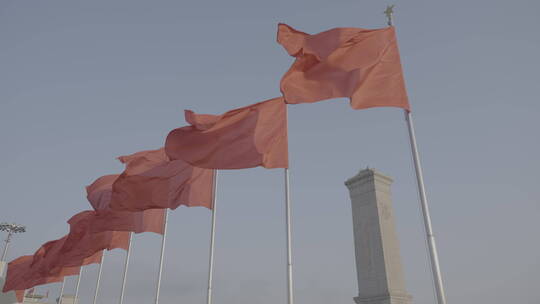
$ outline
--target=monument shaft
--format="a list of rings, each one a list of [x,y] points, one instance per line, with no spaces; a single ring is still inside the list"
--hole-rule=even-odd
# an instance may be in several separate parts
[[[351,199],[355,248],[359,295],[353,299],[359,304],[411,304],[412,298],[406,291],[405,282],[402,267],[398,240],[395,225],[391,194],[391,187],[392,179],[373,169],[364,169],[345,183],[349,190]]]

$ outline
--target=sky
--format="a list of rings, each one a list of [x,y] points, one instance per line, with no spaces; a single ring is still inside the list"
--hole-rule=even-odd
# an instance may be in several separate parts
[[[373,0],[355,1],[288,0],[170,1],[116,0],[70,1],[25,1],[5,0],[0,5],[0,221],[26,224],[28,232],[14,237],[8,259],[32,253],[42,244],[68,233],[67,220],[78,212],[89,209],[84,187],[102,175],[122,172],[122,167],[115,157],[162,146],[168,131],[184,125],[183,109],[214,114],[279,96],[279,80],[293,60],[275,41],[278,21],[312,34],[335,27],[384,28],[386,2]],[[446,1],[396,0],[395,21],[406,82],[415,123],[448,303],[473,304],[540,303],[540,246],[537,235],[540,230],[540,118],[539,87],[540,53],[540,2],[534,0]],[[405,122],[401,109],[385,108],[353,111],[344,98],[319,103],[289,106],[289,128],[295,301],[300,304],[352,303],[357,290],[350,200],[344,181],[368,165],[394,178],[392,193],[407,289],[417,304],[434,303],[433,288]],[[214,303],[286,303],[283,170],[255,169],[222,172],[219,179],[214,292]],[[170,214],[161,297],[162,302],[205,303],[211,213],[204,208],[180,208]],[[153,303],[161,240],[157,234],[135,235],[125,303]],[[99,303],[117,303],[125,253],[116,249],[107,253]],[[81,304],[91,304],[98,266],[84,268],[81,285]],[[38,291],[58,295],[59,283],[38,287]],[[75,279],[70,277],[65,290],[73,292]]]

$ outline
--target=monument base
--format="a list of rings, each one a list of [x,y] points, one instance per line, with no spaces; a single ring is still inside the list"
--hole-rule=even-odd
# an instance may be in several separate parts
[[[407,294],[394,294],[392,295],[385,295],[370,297],[355,297],[354,299],[355,303],[360,304],[412,304],[412,296]]]

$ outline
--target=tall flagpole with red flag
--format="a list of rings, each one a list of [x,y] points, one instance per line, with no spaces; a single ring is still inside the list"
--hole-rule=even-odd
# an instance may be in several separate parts
[[[286,186],[285,191],[287,254],[287,277],[288,303],[292,304],[292,271],[290,237],[290,206],[288,180],[288,149],[286,119],[286,105],[283,97],[278,97],[229,111],[220,115],[207,115],[197,114],[192,111],[186,111],[186,119],[192,127],[182,127],[171,131],[166,139],[165,148],[168,157],[172,160],[181,159],[196,168],[216,169],[229,169],[234,170],[252,168],[260,166],[270,169],[277,168],[284,168]],[[212,294],[213,259],[215,231],[215,222],[217,213],[215,205],[213,209],[210,260],[207,304],[211,304]],[[211,201],[216,202],[217,179],[213,180],[213,191],[214,196]],[[217,135],[221,140],[215,145],[215,139]],[[190,149],[185,149],[186,145]]]
[[[211,229],[210,245],[209,262],[208,286],[207,293],[207,304],[211,304],[212,302],[213,273],[214,259],[215,237],[215,231],[217,211],[217,198],[216,194],[217,192],[218,170],[214,170],[213,178],[212,197],[212,206]]]
[[[446,299],[439,262],[438,254],[436,246],[435,237],[433,231],[429,209],[424,182],[423,175],[413,122],[411,111],[404,109],[405,118],[407,125],[411,149],[417,182],[418,190],[420,201],[424,224],[427,240],[430,262],[436,294],[438,304],[446,304]],[[393,11],[394,5],[389,5],[384,12],[388,19],[388,25],[393,27]]]

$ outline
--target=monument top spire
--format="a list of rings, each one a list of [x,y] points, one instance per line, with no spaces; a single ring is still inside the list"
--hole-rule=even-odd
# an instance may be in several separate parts
[[[385,184],[390,185],[393,181],[393,179],[387,175],[384,174],[376,169],[372,168],[366,167],[366,169],[360,170],[357,175],[354,176],[345,181],[345,185],[351,190],[355,184],[362,183],[372,180],[376,180]]]

